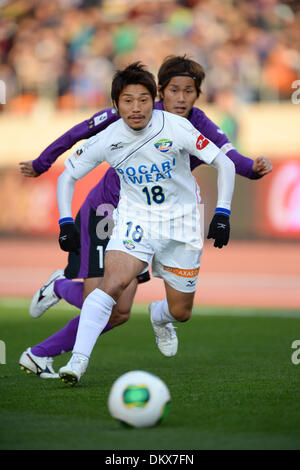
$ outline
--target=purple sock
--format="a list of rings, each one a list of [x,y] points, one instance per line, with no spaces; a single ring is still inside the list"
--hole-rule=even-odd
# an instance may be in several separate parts
[[[83,300],[83,282],[79,281],[75,281],[67,279],[60,279],[55,281],[54,288],[55,293],[58,297],[63,299],[72,305],[77,307],[80,309],[82,308]]]
[[[72,350],[75,343],[76,337],[79,321],[80,316],[77,316],[70,321],[64,328],[60,330],[56,333],[39,344],[31,348],[33,354],[39,357],[53,357]],[[111,330],[113,328],[108,322],[101,334]]]

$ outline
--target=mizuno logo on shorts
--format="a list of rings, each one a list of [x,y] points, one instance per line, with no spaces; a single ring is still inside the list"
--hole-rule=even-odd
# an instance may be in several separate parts
[[[199,269],[201,268],[191,269],[186,269],[163,266],[165,267],[163,269],[166,271],[171,272],[181,277],[188,278],[192,278],[198,275]]]

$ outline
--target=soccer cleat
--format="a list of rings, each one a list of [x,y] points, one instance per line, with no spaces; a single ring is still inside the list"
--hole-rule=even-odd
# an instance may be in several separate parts
[[[56,280],[65,278],[63,270],[56,270],[50,277],[44,285],[36,292],[31,301],[29,312],[30,312],[31,317],[35,318],[39,318],[44,312],[52,306],[56,304],[60,299],[54,292],[54,284]]]
[[[60,377],[54,370],[52,366],[53,358],[49,357],[39,357],[35,355],[31,352],[31,348],[29,348],[23,352],[20,358],[19,363],[21,370],[25,370],[27,374],[34,374],[42,378],[46,379],[51,378],[55,379]]]
[[[178,340],[176,332],[174,327],[172,323],[162,323],[152,320],[152,309],[156,306],[158,302],[152,302],[149,306],[149,310],[151,318],[152,325],[156,339],[156,343],[161,353],[166,356],[169,357],[176,355],[178,347]]]
[[[85,372],[88,366],[89,361],[87,357],[83,355],[74,353],[66,366],[60,368],[59,375],[62,381],[69,384],[71,387],[77,384],[82,376]]]

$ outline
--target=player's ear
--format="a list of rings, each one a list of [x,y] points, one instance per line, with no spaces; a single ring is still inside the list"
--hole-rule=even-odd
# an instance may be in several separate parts
[[[157,89],[158,93],[159,100],[163,100],[164,98],[163,87],[162,89],[161,85],[158,85]]]
[[[117,104],[115,100],[114,99],[112,103],[114,108],[115,108],[119,115],[118,107]]]

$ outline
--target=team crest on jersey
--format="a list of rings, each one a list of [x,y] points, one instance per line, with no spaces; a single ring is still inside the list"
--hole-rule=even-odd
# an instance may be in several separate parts
[[[161,152],[165,153],[169,151],[171,149],[173,142],[170,140],[166,139],[162,139],[160,140],[154,144],[155,148]]]
[[[130,240],[126,239],[128,240],[123,240],[123,245],[129,250],[133,250],[135,247],[134,243]]]

